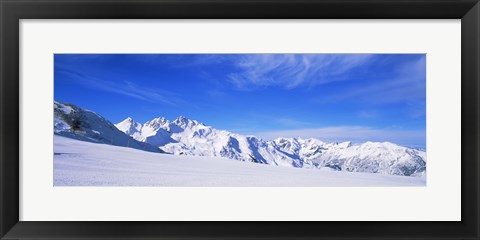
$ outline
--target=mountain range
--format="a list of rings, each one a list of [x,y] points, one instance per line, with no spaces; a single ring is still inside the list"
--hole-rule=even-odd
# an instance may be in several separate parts
[[[55,134],[82,140],[102,143],[176,155],[207,156],[212,156],[272,165],[300,168],[325,169],[340,171],[376,173],[409,176],[424,176],[426,172],[426,152],[420,149],[410,148],[387,142],[367,142],[363,143],[341,142],[326,142],[313,138],[306,139],[300,138],[279,138],[267,141],[255,136],[247,136],[213,128],[197,121],[181,116],[172,121],[159,117],[142,124],[135,121],[130,117],[114,125],[106,119],[91,111],[85,110],[71,104],[67,104],[56,101],[54,105],[55,112],[54,129]]]
[[[179,155],[212,156],[224,157],[241,161],[247,161],[265,164],[303,168],[318,168],[327,167],[335,170],[389,174],[410,176],[424,175],[426,168],[426,151],[406,147],[387,142],[367,142],[360,144],[355,144],[351,142],[329,143],[313,138],[306,139],[298,138],[278,138],[269,142],[254,136],[247,136],[213,128],[197,121],[180,116],[172,122],[160,116],[141,125],[130,117],[115,125],[118,129],[139,141],[148,143],[158,147],[165,152]]]

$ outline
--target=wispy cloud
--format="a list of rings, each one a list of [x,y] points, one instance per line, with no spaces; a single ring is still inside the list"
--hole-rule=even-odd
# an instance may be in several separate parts
[[[368,62],[375,55],[363,54],[249,54],[237,56],[233,63],[237,70],[228,75],[229,80],[239,89],[248,90],[253,88],[273,86],[282,87],[289,89],[301,86],[313,86],[335,81],[345,80],[344,74]]]
[[[170,92],[139,86],[130,81],[125,80],[121,80],[113,81],[99,78],[79,72],[57,66],[55,70],[57,74],[64,74],[68,80],[74,81],[79,84],[89,87],[130,97],[154,103],[161,103],[171,105],[178,105],[179,103],[183,103],[183,100],[179,98],[178,94]]]
[[[175,68],[198,67],[210,65],[226,64],[230,67],[233,67],[231,71],[221,78],[226,80],[237,89],[244,90],[252,90],[264,87],[280,87],[290,89],[302,86],[313,86],[347,79],[345,74],[352,70],[365,64],[370,63],[375,54],[189,54],[177,54],[157,55],[154,54],[150,55],[140,55],[140,57],[135,57],[140,61],[151,64],[166,63]],[[205,77],[206,73],[200,72],[200,77]],[[209,73],[206,79],[213,78]]]
[[[347,141],[360,142],[373,141],[377,141],[381,142],[386,141],[399,144],[418,145],[420,146],[425,144],[426,135],[424,130],[412,130],[390,129],[377,129],[368,127],[356,126],[339,126],[335,127],[331,127],[307,129],[291,130],[274,131],[257,133],[256,135],[265,139],[270,140],[280,137],[291,137],[316,138],[325,141],[334,141],[338,142]]]
[[[417,60],[405,63],[397,68],[389,79],[371,82],[367,85],[363,85],[363,80],[358,82],[362,84],[355,87],[346,88],[341,92],[335,92],[335,94],[318,97],[313,101],[323,103],[336,102],[354,99],[356,101],[361,101],[373,104],[386,104],[400,102],[417,102],[420,100],[425,100],[426,84],[425,80],[426,76],[426,64],[425,57],[422,57]]]

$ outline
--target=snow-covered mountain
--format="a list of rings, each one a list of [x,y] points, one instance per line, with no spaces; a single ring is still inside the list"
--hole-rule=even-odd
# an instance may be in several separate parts
[[[325,143],[317,139],[285,138],[279,138],[274,141],[278,149],[293,156],[297,156],[304,161],[304,163],[314,167],[329,167],[337,170],[341,170],[353,172],[363,172],[378,173],[409,176],[414,175],[422,175],[426,168],[426,152],[412,149],[387,142],[368,142],[360,144],[352,144],[351,142],[335,143]]]
[[[328,143],[317,139],[287,138],[279,138],[272,141],[267,141],[254,136],[246,136],[213,128],[195,120],[179,117],[172,122],[160,116],[141,125],[130,117],[115,125],[96,113],[82,109],[76,106],[54,101],[54,133],[63,136],[80,140],[134,148],[154,152],[165,152],[177,155],[206,156],[223,157],[243,161],[274,165],[302,168],[325,168],[343,171],[377,173],[410,176],[424,176],[426,171],[426,154],[424,150],[400,146],[392,143],[367,142],[360,144],[354,144],[350,142],[336,143]]]
[[[116,125],[118,129],[125,133],[129,134],[137,140],[157,146],[164,151],[178,155],[211,156],[225,157],[242,161],[246,161],[269,164],[280,165],[297,166],[296,160],[291,159],[286,155],[276,150],[273,144],[252,136],[244,136],[226,131],[218,130],[197,121],[188,119],[182,116],[172,121],[170,121],[162,117],[151,120],[142,125],[128,118]]]
[[[74,105],[54,101],[54,132],[55,134],[80,140],[85,141],[128,147],[153,152],[162,152],[160,149],[145,142],[141,142],[136,140],[130,136],[119,130],[110,122],[101,116],[91,111],[85,110]]]
[[[368,142],[360,144],[354,144],[350,142],[336,143],[328,143],[315,139],[289,138],[279,138],[272,141],[266,141],[254,136],[246,136],[216,129],[194,120],[190,120],[182,116],[172,121],[159,117],[147,122],[143,125],[129,118],[115,125],[118,129],[139,141],[148,143],[158,147],[166,152],[178,155],[209,156],[224,157],[237,160],[254,162],[266,164],[304,168],[328,168],[343,171],[377,173],[410,176],[424,176],[426,167],[426,155],[425,151],[409,148],[386,142],[381,143],[375,142]]]

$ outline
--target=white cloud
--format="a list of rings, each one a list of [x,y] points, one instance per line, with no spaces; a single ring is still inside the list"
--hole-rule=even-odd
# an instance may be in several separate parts
[[[277,86],[289,88],[293,88],[304,85],[309,86],[323,84],[334,81],[344,80],[344,74],[353,69],[367,63],[373,55],[367,54],[249,54],[247,55],[241,55],[236,57],[233,63],[237,70],[228,75],[229,79],[237,88],[246,90],[258,87]]]
[[[312,138],[316,138],[328,142],[340,142],[345,141],[362,142],[371,141],[382,142],[386,141],[398,144],[407,145],[424,145],[426,134],[424,130],[412,130],[390,129],[376,129],[368,127],[356,126],[339,126],[335,127],[315,128],[309,129],[287,130],[274,131],[257,133],[256,135],[267,140],[271,140],[280,137],[291,137]]]

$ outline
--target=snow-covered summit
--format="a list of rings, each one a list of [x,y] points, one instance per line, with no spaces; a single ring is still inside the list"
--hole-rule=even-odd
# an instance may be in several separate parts
[[[158,129],[159,128],[166,126],[170,124],[170,121],[163,117],[159,117],[157,118],[156,118],[146,122],[144,125],[149,127]]]
[[[191,128],[198,125],[202,125],[205,126],[203,124],[198,122],[199,121],[193,120],[187,119],[187,118],[183,116],[180,116],[174,120],[173,123],[174,124],[184,129],[187,128]]]
[[[115,125],[118,129],[126,134],[135,138],[135,136],[136,136],[141,132],[142,124],[139,123],[135,121],[130,117],[127,118],[121,122]]]

